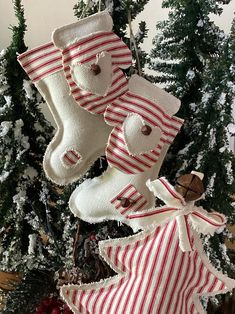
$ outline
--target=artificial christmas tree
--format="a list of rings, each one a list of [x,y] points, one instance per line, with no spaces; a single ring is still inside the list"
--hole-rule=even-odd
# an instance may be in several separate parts
[[[3,165],[1,180],[1,193],[6,196],[1,200],[2,229],[1,236],[1,263],[6,270],[13,270],[20,269],[23,273],[23,281],[17,285],[16,290],[7,294],[6,306],[2,313],[30,313],[39,308],[46,296],[53,295],[59,296],[56,287],[56,281],[79,282],[89,282],[93,280],[110,276],[112,270],[99,258],[97,249],[99,240],[129,235],[132,231],[127,226],[120,226],[115,222],[97,225],[91,225],[77,221],[68,208],[68,199],[75,186],[69,186],[65,189],[59,188],[47,181],[42,171],[43,154],[49,141],[53,135],[53,130],[48,124],[40,112],[38,105],[42,103],[41,97],[27,78],[17,62],[17,56],[25,52],[24,33],[26,28],[21,1],[14,1],[16,15],[19,20],[19,26],[13,28],[13,38],[11,46],[1,56],[1,100],[2,112],[6,109],[6,113],[10,113],[9,117],[3,116],[2,127],[2,153],[7,156],[6,152],[16,150],[15,156],[22,157],[19,162],[21,169],[16,168],[18,161],[13,165],[9,157]],[[90,177],[100,174],[105,168],[105,163],[101,158],[84,177]],[[143,9],[145,2],[134,5],[138,12]],[[66,277],[58,275],[61,266],[68,275]],[[15,171],[10,174],[7,167],[11,165]],[[20,140],[12,142],[12,134]],[[16,196],[14,190],[14,185],[18,188]],[[46,84],[42,89],[46,90]],[[12,196],[8,192],[12,190]],[[71,275],[74,271],[75,275]]]
[[[204,183],[207,187],[206,200],[201,200],[202,205],[208,209],[212,208],[226,215],[230,224],[234,224],[234,204],[231,198],[235,191],[234,175],[235,155],[230,151],[228,140],[229,132],[233,129],[234,121],[232,114],[232,104],[234,100],[235,92],[234,85],[235,81],[234,72],[234,25],[229,37],[213,23],[209,15],[210,13],[222,14],[222,4],[228,4],[230,1],[163,1],[163,7],[170,8],[169,19],[156,25],[163,32],[156,37],[152,56],[159,58],[165,62],[153,62],[151,67],[159,72],[155,80],[166,84],[167,89],[181,99],[182,105],[178,115],[185,120],[182,130],[171,149],[161,172],[173,180],[176,175],[196,169],[205,173]],[[208,254],[215,265],[232,275],[234,268],[227,255],[224,240],[230,234],[226,230],[223,235],[215,235],[207,245]]]

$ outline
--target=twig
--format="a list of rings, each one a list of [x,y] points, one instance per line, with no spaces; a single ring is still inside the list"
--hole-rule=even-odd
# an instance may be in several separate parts
[[[79,242],[80,234],[80,224],[78,220],[77,230],[75,236],[73,247],[73,251],[72,255],[74,267],[76,263],[76,257],[77,251],[76,253],[78,242]]]
[[[130,39],[133,43],[134,49],[135,49],[137,65],[139,75],[142,76],[141,66],[140,63],[138,51],[135,39],[133,32],[131,21],[131,12],[129,9],[128,14],[128,21],[130,32]]]

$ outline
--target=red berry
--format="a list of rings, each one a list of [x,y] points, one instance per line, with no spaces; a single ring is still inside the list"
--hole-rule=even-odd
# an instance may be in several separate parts
[[[61,314],[61,310],[57,307],[56,307],[52,309],[51,314]]]
[[[92,233],[91,235],[90,233],[90,240],[97,240],[96,234]]]
[[[44,307],[41,306],[37,308],[35,314],[45,314],[46,312]]]
[[[51,298],[47,297],[44,299],[43,298],[42,305],[45,307],[49,307],[50,306],[52,302]]]

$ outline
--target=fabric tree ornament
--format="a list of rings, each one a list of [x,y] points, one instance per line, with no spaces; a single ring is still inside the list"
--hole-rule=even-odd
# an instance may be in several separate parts
[[[70,94],[68,85],[64,75],[61,53],[52,43],[48,43],[19,55],[18,60],[47,103],[57,125],[57,131],[47,148],[44,156],[43,165],[45,172],[49,179],[60,185],[65,185],[75,181],[85,173],[96,159],[104,153],[105,148],[110,131],[110,127],[106,125],[102,118],[98,116],[93,116],[78,106]],[[94,127],[96,131],[94,137]]]
[[[223,215],[216,213],[208,213],[194,206],[189,210],[185,201],[179,193],[164,179],[160,179],[148,184],[151,189],[159,192],[163,197],[171,195],[174,207],[167,206],[148,210],[143,212],[129,214],[126,218],[132,221],[133,228],[145,230],[131,237],[101,241],[99,245],[100,254],[104,259],[118,274],[114,277],[90,284],[70,285],[61,287],[61,295],[74,313],[104,314],[109,313],[124,314],[187,314],[206,313],[200,301],[200,297],[206,297],[229,291],[235,287],[235,281],[222,274],[213,267],[204,252],[200,238],[196,232],[211,233],[224,227],[226,221]],[[187,222],[190,218],[191,224],[187,224],[187,230],[178,222],[183,219]],[[184,247],[182,240],[183,234],[190,244],[190,248]],[[175,204],[181,204],[178,209]]]
[[[179,131],[183,123],[182,119],[173,116],[178,110],[180,106],[180,101],[173,96],[168,94],[164,91],[137,75],[133,75],[130,79],[128,85],[128,91],[117,99],[112,102],[107,108],[105,112],[105,119],[108,124],[114,127],[109,138],[106,150],[106,154],[109,165],[116,168],[121,171],[128,174],[134,174],[146,171],[152,167],[158,160],[164,145],[170,145]]]
[[[70,208],[74,215],[87,222],[94,223],[112,219],[122,221],[129,212],[143,210],[154,206],[154,197],[145,184],[148,179],[153,180],[157,178],[160,168],[169,147],[169,141],[162,143],[162,149],[158,151],[157,156],[153,153],[150,158],[146,153],[142,156],[132,156],[131,166],[139,165],[147,167],[143,173],[132,174],[132,171],[123,171],[123,169],[130,169],[130,164],[128,152],[126,152],[122,160],[123,166],[121,170],[117,167],[109,168],[101,177],[84,181],[71,195],[69,203]],[[129,86],[133,92],[137,92],[137,89],[144,90],[140,93],[145,97],[151,97],[155,99],[156,103],[160,103],[167,113],[168,117],[178,111],[180,104],[179,100],[161,89],[152,85],[144,79],[134,75],[130,80]],[[115,105],[113,104],[106,109],[105,117],[111,123],[112,114],[110,112],[111,109],[115,110]],[[175,118],[170,118],[177,127],[182,126],[183,120]],[[133,141],[140,140],[138,131],[134,135]],[[115,134],[111,133],[108,146],[112,145],[112,139]],[[144,139],[148,144],[148,135]],[[140,110],[133,113],[143,113]],[[120,148],[120,142],[114,139],[118,144]],[[89,200],[89,206],[87,206],[87,200]],[[151,141],[156,140],[151,137]],[[119,117],[118,112],[115,116]],[[136,117],[142,119],[141,116]],[[135,128],[135,124],[132,126]]]
[[[112,32],[113,21],[111,17],[106,10],[83,19],[75,23],[56,29],[52,35],[52,39],[55,45],[62,50],[63,64],[65,75],[70,87],[72,95],[79,105],[90,112],[96,114],[103,114],[107,105],[127,91],[127,80],[120,68],[125,69],[131,66],[132,60],[131,51],[117,35]]]

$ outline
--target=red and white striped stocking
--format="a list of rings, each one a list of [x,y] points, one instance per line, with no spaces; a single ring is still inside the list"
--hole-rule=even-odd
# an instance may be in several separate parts
[[[65,26],[55,30],[52,37],[55,45],[62,50],[63,64],[66,78],[70,87],[71,92],[74,98],[79,105],[90,112],[96,114],[103,114],[107,105],[127,91],[127,80],[120,68],[126,69],[131,66],[132,60],[131,51],[117,35],[112,32],[112,19],[107,11],[95,14],[70,25]]]
[[[105,111],[105,119],[107,123],[114,126],[110,135],[106,151],[107,159],[111,167],[114,167],[126,173],[131,174],[143,172],[152,167],[158,160],[164,145],[170,145],[179,131],[183,123],[183,120],[172,115],[178,111],[180,104],[179,100],[142,78],[134,74],[129,80],[128,91],[110,104]]]
[[[48,177],[57,184],[64,185],[75,181],[87,171],[90,166],[104,151],[110,129],[106,124],[101,117],[91,115],[80,107],[79,107],[70,94],[67,82],[64,76],[61,53],[52,43],[49,43],[28,51],[22,54],[17,59],[25,71],[36,86],[46,101],[57,125],[58,129],[54,137],[48,146],[44,156],[43,167]],[[94,125],[97,129],[94,137]]]

